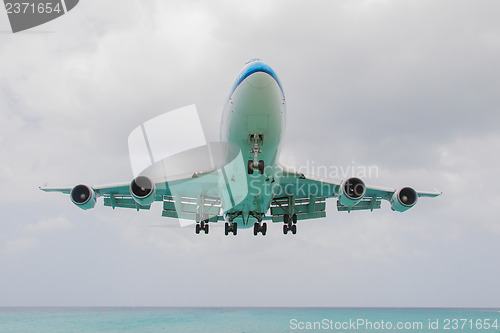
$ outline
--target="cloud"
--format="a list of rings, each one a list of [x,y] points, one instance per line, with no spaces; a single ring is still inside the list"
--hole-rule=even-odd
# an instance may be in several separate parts
[[[446,265],[462,254],[460,268],[499,258],[498,179],[494,177],[498,165],[500,81],[498,77],[500,51],[498,1],[424,1],[418,2],[374,1],[348,2],[302,1],[214,1],[207,5],[195,0],[171,3],[160,1],[123,3],[88,0],[69,14],[38,29],[56,31],[51,34],[0,34],[2,49],[0,53],[0,184],[0,208],[14,212],[2,224],[2,253],[24,253],[41,245],[39,251],[31,251],[32,265],[23,262],[20,271],[10,270],[7,262],[1,262],[16,283],[18,274],[32,276],[37,270],[36,262],[44,262],[49,272],[66,274],[85,289],[91,282],[78,273],[83,266],[90,275],[97,271],[130,278],[115,295],[133,293],[144,273],[155,272],[159,282],[151,281],[151,289],[162,290],[172,273],[178,279],[175,290],[168,290],[169,298],[160,293],[141,294],[129,304],[175,304],[176,298],[186,305],[209,304],[212,298],[202,296],[206,285],[194,280],[201,276],[211,276],[213,281],[228,281],[225,290],[213,290],[213,297],[234,305],[369,305],[457,305],[433,298],[444,291],[473,290],[478,270],[465,269],[457,275],[457,268]],[[161,209],[143,212],[105,208],[99,198],[99,215],[74,208],[67,196],[40,192],[36,187],[48,181],[51,186],[131,181],[126,137],[138,124],[167,111],[196,102],[208,136],[218,139],[220,113],[232,81],[246,60],[260,56],[278,72],[287,96],[287,129],[283,147],[283,162],[299,166],[313,160],[316,165],[377,165],[380,173],[375,185],[393,187],[409,185],[421,190],[443,190],[442,198],[420,200],[416,207],[403,214],[392,213],[386,202],[379,212],[342,214],[335,210],[335,200],[329,200],[327,219],[300,222],[297,237],[281,235],[280,225],[271,226],[266,237],[253,237],[251,230],[240,230],[237,237],[223,237],[223,225],[212,228],[209,236],[195,235],[193,228],[147,228],[151,224],[172,222],[161,217]],[[493,291],[459,296],[466,305],[498,305],[499,294],[496,281],[481,284]],[[95,304],[123,304],[122,299],[109,294],[107,283],[91,289],[102,295],[93,300]],[[59,298],[73,305],[87,295],[70,287],[72,298],[60,291]],[[403,296],[389,288],[377,296],[377,287],[396,285],[405,281]],[[265,276],[269,282],[256,289],[238,288]],[[368,291],[366,299],[351,299],[348,290]],[[54,211],[63,210],[65,215],[38,221],[32,216],[54,216]],[[306,297],[316,287],[324,299]],[[47,239],[57,230],[66,230],[64,237]],[[51,303],[52,295],[36,299],[41,304]],[[15,296],[0,300],[6,305],[15,302]],[[421,285],[423,292],[412,292],[412,285]],[[489,276],[499,276],[493,264]],[[423,287],[426,276],[435,281]],[[6,222],[19,219],[21,227]],[[99,267],[99,257],[108,260]],[[423,303],[426,297],[435,303]]]
[[[61,230],[67,230],[73,227],[71,223],[65,216],[61,214],[57,218],[42,220],[35,224],[26,225],[23,230],[28,233],[44,233],[52,231]]]
[[[35,248],[39,245],[37,239],[28,237],[21,237],[23,238],[18,238],[14,240],[11,240],[6,242],[3,250],[2,253],[9,255],[16,255],[21,254],[27,251]]]
[[[62,214],[55,218],[42,220],[34,224],[29,224],[23,227],[20,232],[11,232],[7,235],[0,234],[0,240],[4,240],[5,244],[3,248],[0,252],[7,255],[16,254],[16,255],[21,254],[38,247],[41,239],[43,239],[41,235],[54,231],[63,230],[68,230],[73,227],[70,221]]]

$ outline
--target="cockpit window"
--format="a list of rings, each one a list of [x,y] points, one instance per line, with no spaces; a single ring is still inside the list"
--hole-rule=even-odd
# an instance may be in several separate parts
[[[245,65],[249,64],[253,62],[259,62],[262,60],[259,58],[254,58],[250,60],[245,63]]]

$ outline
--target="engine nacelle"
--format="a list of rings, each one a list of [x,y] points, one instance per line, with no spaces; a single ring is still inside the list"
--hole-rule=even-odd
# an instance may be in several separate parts
[[[358,178],[353,177],[343,181],[341,185],[341,192],[339,198],[340,203],[344,206],[351,207],[357,204],[364,196],[366,192],[366,185],[362,180]]]
[[[96,203],[96,195],[93,189],[85,185],[81,184],[76,186],[71,190],[70,195],[71,201],[80,208],[85,210],[94,208]]]
[[[418,199],[418,195],[416,191],[412,188],[408,187],[404,187],[394,193],[390,201],[392,210],[400,212],[404,212],[412,207],[416,204]]]
[[[140,205],[145,206],[149,205],[155,201],[156,195],[156,191],[154,182],[150,178],[143,176],[139,176],[133,180],[130,185],[130,192],[134,200]]]

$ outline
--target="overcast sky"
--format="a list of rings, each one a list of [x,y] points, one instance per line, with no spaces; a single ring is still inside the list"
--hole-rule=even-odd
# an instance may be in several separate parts
[[[0,306],[26,305],[241,306],[407,306],[500,307],[500,226],[498,174],[500,138],[500,1],[401,1],[397,0],[333,1],[155,1],[83,0],[71,12],[54,21],[22,33],[11,34],[6,12],[0,9]],[[365,181],[369,184],[393,187],[412,186],[419,190],[441,190],[444,194],[436,199],[420,199],[416,207],[404,213],[392,212],[387,202],[376,212],[337,213],[335,199],[328,200],[328,218],[299,222],[297,235],[282,235],[282,224],[268,226],[268,236],[254,237],[251,230],[240,230],[237,237],[224,237],[223,225],[212,227],[210,235],[195,235],[193,228],[179,228],[161,216],[161,203],[149,212],[104,208],[100,200],[95,210],[83,211],[73,205],[67,195],[39,192],[38,185],[67,186],[128,181],[133,177],[128,158],[127,136],[135,127],[158,114],[196,103],[208,140],[218,140],[222,108],[232,83],[245,61],[257,57],[264,59],[275,69],[283,84],[287,100],[287,127],[280,161],[297,167],[309,163],[328,166],[377,165],[380,174]]]

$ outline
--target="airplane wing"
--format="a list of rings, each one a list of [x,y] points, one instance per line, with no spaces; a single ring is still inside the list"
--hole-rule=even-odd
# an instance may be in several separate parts
[[[219,219],[221,204],[221,199],[219,193],[217,193],[217,179],[211,174],[197,175],[195,174],[190,177],[182,178],[170,182],[162,181],[155,181],[152,191],[149,198],[141,202],[131,191],[132,186],[131,183],[123,183],[93,186],[79,185],[72,187],[59,188],[49,187],[40,187],[40,190],[47,192],[59,192],[70,195],[71,201],[81,208],[86,210],[94,207],[98,198],[103,197],[104,206],[108,206],[114,208],[129,208],[138,210],[149,210],[154,201],[158,201],[163,202],[163,207],[162,216],[174,218],[180,218],[190,220],[197,220],[197,214],[204,213],[210,222],[215,222]]]
[[[118,184],[114,184],[102,185],[92,186],[92,188],[98,197],[111,194],[126,195],[130,195],[129,187],[130,183],[120,183]],[[66,194],[70,194],[73,187],[49,187],[44,186],[38,188],[45,192],[58,192]]]
[[[244,199],[248,191],[245,174],[239,168],[230,164],[225,166],[173,177],[166,177],[161,173],[162,168],[149,168],[130,183],[123,183],[106,185],[88,186],[83,184],[72,187],[39,187],[44,192],[60,192],[69,195],[72,202],[84,210],[94,208],[99,197],[104,197],[104,206],[109,206],[113,208],[129,208],[138,210],[149,210],[154,201],[159,201],[163,202],[162,216],[190,220],[216,222],[222,219],[221,210],[225,211],[237,204]]]
[[[390,201],[392,210],[402,212],[414,206],[419,197],[436,197],[443,194],[439,191],[429,192],[416,191],[409,187],[398,189],[366,185],[359,178],[352,178],[345,180],[332,179],[309,176],[294,171],[290,171],[285,168],[281,177],[271,205],[271,213],[273,222],[282,222],[295,214],[298,220],[326,217],[326,198],[337,198],[337,211],[371,210],[381,209],[381,200]]]
[[[113,209],[117,207],[122,208],[132,208],[137,210],[146,209],[150,209],[151,203],[144,205],[139,204],[134,200],[130,191],[130,183],[118,183],[116,184],[98,185],[94,186],[80,185],[73,187],[58,188],[54,187],[40,187],[40,190],[47,192],[57,192],[72,195],[72,190],[80,187],[82,192],[86,188],[88,193],[87,198],[89,199],[88,203],[84,201],[81,205],[78,202],[78,198],[70,198],[75,204],[83,209],[89,209],[94,207],[97,198],[104,197],[104,206],[111,206]],[[155,187],[161,189],[156,191],[154,201],[162,201],[164,195],[169,195],[168,187],[164,184],[155,184]],[[81,197],[85,193],[80,193]]]

